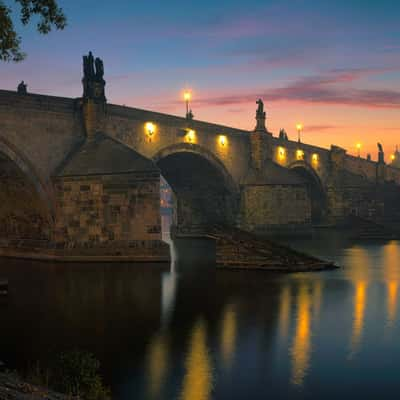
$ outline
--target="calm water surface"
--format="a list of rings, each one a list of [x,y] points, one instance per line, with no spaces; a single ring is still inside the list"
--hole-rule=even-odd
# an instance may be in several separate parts
[[[336,236],[319,234],[316,239],[291,243],[295,247],[335,261],[344,268],[336,271],[277,275],[255,272],[217,271],[195,268],[195,261],[178,265],[180,273],[160,265],[107,264],[73,265],[0,260],[0,278],[8,278],[10,283],[10,299],[0,301],[0,358],[11,368],[24,368],[35,360],[43,360],[64,349],[81,348],[94,352],[101,361],[105,378],[117,399],[179,399],[183,400],[232,399],[385,399],[398,398],[400,391],[400,328],[399,324],[400,242],[348,243]]]

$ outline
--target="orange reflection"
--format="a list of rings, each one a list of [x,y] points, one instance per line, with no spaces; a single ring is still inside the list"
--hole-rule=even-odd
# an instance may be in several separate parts
[[[350,343],[350,353],[349,358],[352,358],[357,352],[361,344],[364,326],[365,313],[367,301],[369,275],[371,269],[369,255],[367,251],[361,247],[355,246],[348,251],[347,260],[344,262],[348,265],[347,272],[348,278],[353,282],[354,288],[353,311],[353,322]]]
[[[154,337],[150,344],[148,352],[148,388],[149,398],[159,398],[161,390],[165,377],[167,369],[167,346],[163,336],[159,334]]]
[[[398,299],[399,276],[399,272],[398,268],[399,264],[400,254],[397,242],[391,242],[384,247],[384,280],[386,285],[387,295],[386,304],[387,302],[387,323],[388,327],[392,327],[396,320],[396,316]]]
[[[366,301],[367,281],[360,281],[356,283],[354,299],[354,309],[353,324],[351,344],[351,352],[352,354],[356,353],[360,344],[364,322]]]
[[[286,338],[289,330],[290,315],[291,297],[290,286],[286,285],[283,289],[281,293],[280,305],[279,320],[279,333],[281,338]]]
[[[210,398],[212,387],[212,367],[206,343],[206,327],[203,320],[198,320],[194,326],[187,356],[185,362],[185,368],[186,370],[183,382],[183,386],[180,398],[183,400],[206,400]]]
[[[222,325],[221,344],[223,361],[226,368],[230,368],[231,364],[232,364],[235,347],[236,338],[237,330],[237,318],[236,311],[232,305],[228,305],[225,310]]]
[[[292,373],[291,382],[296,385],[302,385],[310,363],[311,339],[311,312],[310,314],[311,302],[307,284],[302,284],[299,290],[297,302],[298,309],[297,314],[296,331],[291,353],[292,357]]]
[[[396,317],[397,306],[398,294],[398,281],[389,281],[387,284],[387,297],[388,295],[387,301],[388,323],[390,327],[394,324]]]

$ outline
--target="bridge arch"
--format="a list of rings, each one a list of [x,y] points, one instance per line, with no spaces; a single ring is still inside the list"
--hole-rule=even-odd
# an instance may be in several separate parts
[[[4,138],[0,138],[0,239],[49,239],[51,232],[50,226],[54,221],[54,202],[50,185],[46,185],[39,177],[33,164],[14,146]]]
[[[311,218],[313,224],[317,224],[321,222],[326,215],[327,211],[327,202],[325,189],[319,176],[313,167],[309,164],[303,160],[298,160],[289,165],[289,168],[304,180],[306,185],[311,204]]]
[[[239,188],[234,180],[224,165],[213,153],[201,146],[195,144],[179,143],[163,149],[153,156],[154,161],[160,169],[161,173],[172,189],[176,198],[177,226],[183,230],[198,229],[204,229],[216,225],[234,225],[239,208]]]

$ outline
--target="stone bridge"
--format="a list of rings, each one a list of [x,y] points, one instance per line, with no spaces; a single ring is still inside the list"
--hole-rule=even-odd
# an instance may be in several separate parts
[[[214,224],[236,226],[260,234],[297,233],[308,231],[314,226],[343,224],[350,215],[382,221],[399,217],[400,170],[397,159],[386,165],[382,150],[377,161],[348,155],[344,149],[336,146],[326,149],[290,140],[281,132],[278,138],[268,131],[262,101],[258,102],[254,131],[246,131],[196,120],[106,103],[102,67],[97,70],[85,64],[82,97],[74,99],[0,90],[0,181],[1,189],[0,222],[1,254],[69,260],[127,259],[144,260],[165,260],[168,248],[161,240],[160,205],[160,174],[169,183],[176,197],[177,225],[182,231],[201,226],[205,230]]]

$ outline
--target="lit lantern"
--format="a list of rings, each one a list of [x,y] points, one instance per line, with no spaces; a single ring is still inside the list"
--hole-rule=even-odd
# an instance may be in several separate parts
[[[396,158],[396,157],[393,153],[390,157],[393,162]]]
[[[296,152],[297,161],[298,160],[303,160],[304,158],[304,151],[300,149],[299,148]]]
[[[281,147],[278,147],[278,156],[279,160],[283,161],[284,159],[285,161],[286,156],[286,152],[285,148]]]
[[[318,163],[319,159],[319,157],[317,153],[315,153],[312,155],[312,159],[313,163]]]
[[[227,137],[224,135],[220,135],[219,138],[219,143],[223,148],[227,143]]]
[[[194,130],[193,129],[189,129],[187,132],[186,137],[186,141],[189,143],[194,143],[196,138],[196,134]]]
[[[145,130],[150,142],[152,141],[152,137],[154,136],[156,129],[156,125],[151,122],[147,122],[145,125]]]

